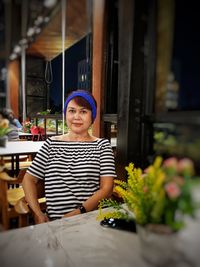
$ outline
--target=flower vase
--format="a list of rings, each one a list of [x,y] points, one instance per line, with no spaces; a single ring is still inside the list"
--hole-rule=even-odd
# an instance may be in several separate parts
[[[0,147],[6,147],[7,140],[8,140],[7,136],[1,136],[0,139]]]
[[[143,227],[139,225],[137,225],[137,231],[140,242],[141,255],[146,262],[151,266],[158,267],[163,267],[176,266],[177,255],[178,251],[176,251],[176,246],[178,233],[170,232],[171,231],[157,232],[153,231],[147,227]],[[161,228],[163,227],[162,225]]]

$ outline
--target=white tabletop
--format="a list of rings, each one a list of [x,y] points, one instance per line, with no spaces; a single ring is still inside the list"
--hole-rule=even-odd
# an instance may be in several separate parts
[[[84,267],[149,267],[150,265],[145,262],[141,256],[140,242],[137,234],[131,232],[120,230],[102,227],[96,218],[98,211],[95,211],[38,225],[0,233],[0,266],[5,267],[17,266],[18,267]],[[183,232],[180,233],[179,242],[181,252],[183,249],[182,260],[173,266],[180,267],[198,267],[200,260],[199,248],[200,246],[200,218],[195,221],[188,221],[188,225]]]
[[[43,145],[44,141],[8,141],[5,148],[4,147],[0,147],[0,156],[17,155],[30,154],[37,153],[41,147]]]
[[[19,137],[28,136],[32,136],[32,134],[31,133],[19,132]]]
[[[17,266],[22,267],[81,267],[138,267],[146,267],[145,263],[140,259],[138,239],[136,234],[130,232],[104,228],[100,224],[100,222],[96,220],[96,212],[90,212],[85,214],[74,216],[73,217],[59,220],[34,226],[25,227],[18,230],[11,230],[4,233],[0,233],[0,266],[5,267]]]

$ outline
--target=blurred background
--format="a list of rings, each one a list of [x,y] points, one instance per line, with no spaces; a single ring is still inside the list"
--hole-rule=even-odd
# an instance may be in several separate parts
[[[62,100],[70,91],[80,88],[92,91],[96,98],[99,106],[97,120],[93,130],[99,135],[110,139],[115,137],[115,149],[117,165],[121,174],[127,162],[132,161],[141,166],[145,166],[152,161],[156,154],[182,156],[188,156],[194,159],[198,166],[200,155],[200,141],[199,137],[200,121],[200,87],[199,76],[200,54],[200,39],[198,19],[198,2],[191,0],[188,4],[180,0],[155,0],[145,1],[113,0],[107,1],[99,0],[72,0],[66,1],[46,0],[42,1],[36,0],[0,0],[0,107],[11,107],[21,123],[27,118],[35,119],[39,113],[45,116],[51,115],[62,116]]]

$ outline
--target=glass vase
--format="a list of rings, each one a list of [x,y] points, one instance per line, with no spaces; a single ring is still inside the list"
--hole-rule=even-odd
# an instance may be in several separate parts
[[[7,136],[1,136],[0,139],[0,147],[6,147],[7,140],[8,140]]]
[[[176,245],[177,241],[178,233],[171,232],[167,230],[166,232],[155,232],[151,230],[147,227],[143,227],[139,225],[137,225],[137,231],[140,242],[140,246],[141,254],[142,258],[150,265],[156,267],[164,267],[175,266],[176,261],[177,257]]]

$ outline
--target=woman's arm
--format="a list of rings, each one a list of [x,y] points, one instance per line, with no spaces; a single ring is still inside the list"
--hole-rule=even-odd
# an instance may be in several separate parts
[[[48,217],[41,211],[40,206],[38,200],[37,188],[38,178],[37,178],[32,175],[28,173],[26,173],[23,179],[22,185],[25,193],[25,198],[27,202],[32,210],[34,214],[35,223],[41,223],[49,221]]]
[[[113,186],[114,182],[113,181],[113,177],[103,176],[101,177],[100,178],[100,187],[98,191],[97,191],[83,203],[82,203],[85,208],[87,212],[95,209],[98,207],[99,201],[105,198],[109,198],[111,195],[113,191]],[[78,209],[76,209],[64,215],[64,217],[69,217],[71,216],[80,214],[80,210]]]

